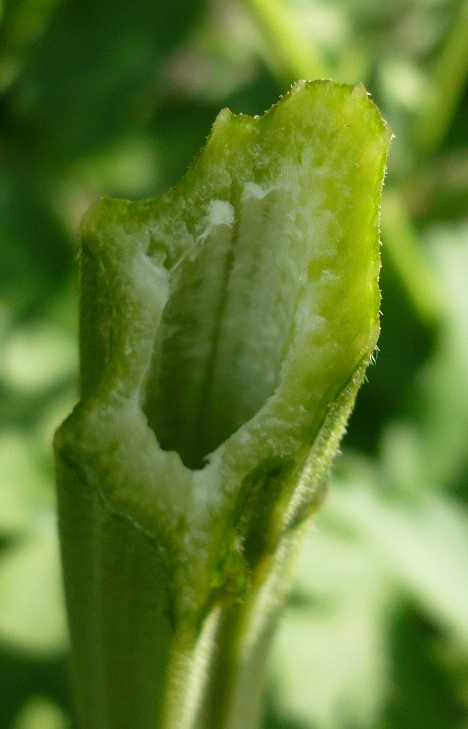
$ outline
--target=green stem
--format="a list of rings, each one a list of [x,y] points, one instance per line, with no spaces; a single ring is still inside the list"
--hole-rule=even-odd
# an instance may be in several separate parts
[[[102,199],[89,211],[83,223],[81,253],[81,401],[56,434],[59,523],[78,719],[81,729],[255,729],[260,715],[262,676],[269,639],[285,596],[294,555],[312,513],[320,505],[329,469],[379,334],[379,200],[390,133],[363,88],[325,82],[299,83],[269,112],[258,120],[221,111],[204,151],[180,183],[158,199],[136,202]]]
[[[248,4],[264,29],[274,51],[275,60],[278,60],[282,69],[281,74],[290,84],[298,79],[323,79],[331,77],[331,72],[325,59],[319,49],[306,39],[292,13],[283,0],[245,0]]]
[[[205,694],[201,703],[202,708],[195,729],[254,729],[258,726],[261,715],[264,685],[264,668],[271,636],[285,598],[286,586],[289,582],[291,560],[290,555],[283,555],[286,559],[284,564],[280,564],[266,576],[264,564],[260,587],[255,590],[241,603],[222,609],[215,638],[215,649],[212,662],[209,668],[209,679]],[[300,543],[302,534],[298,533],[294,542]],[[267,609],[264,603],[266,597],[269,603]]]
[[[401,195],[397,190],[387,189],[382,202],[382,232],[384,245],[417,313],[423,322],[429,325],[437,324],[441,320],[443,309],[442,296],[435,271],[433,271],[429,260],[423,251]]]
[[[462,0],[459,7],[459,11],[453,21],[451,32],[446,39],[436,62],[429,89],[416,117],[413,121],[412,137],[415,148],[422,157],[426,156],[438,148],[446,133],[452,120],[465,87],[468,71],[468,0]]]

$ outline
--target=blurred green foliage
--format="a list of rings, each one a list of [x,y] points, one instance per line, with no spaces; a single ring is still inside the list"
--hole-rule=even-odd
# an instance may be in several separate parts
[[[132,0],[3,0],[0,35],[0,729],[63,729],[72,727],[66,667],[66,634],[60,590],[50,441],[54,429],[76,401],[77,229],[82,213],[102,193],[132,199],[155,195],[177,181],[201,146],[220,107],[228,106],[235,112],[262,114],[297,76],[329,76],[339,81],[364,82],[395,133],[383,206],[382,332],[376,364],[370,369],[335,468],[329,499],[317,520],[301,559],[296,583],[272,651],[265,729],[468,729],[468,109],[468,5],[466,0],[225,0]]]

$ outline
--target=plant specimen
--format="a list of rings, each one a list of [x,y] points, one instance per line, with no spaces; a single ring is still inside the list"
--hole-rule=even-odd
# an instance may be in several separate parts
[[[93,205],[82,225],[81,268],[81,401],[56,434],[60,534],[72,650],[72,666],[78,718],[84,729],[252,729],[258,725],[262,693],[262,672],[269,641],[287,591],[295,552],[323,496],[327,475],[379,334],[379,201],[390,133],[363,87],[322,81],[297,83],[283,99],[260,119],[221,111],[203,151],[179,184],[155,199],[138,202],[104,199]]]

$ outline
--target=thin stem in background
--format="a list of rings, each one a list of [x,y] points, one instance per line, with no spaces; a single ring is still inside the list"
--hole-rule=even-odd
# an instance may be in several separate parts
[[[281,0],[246,0],[246,4],[250,7],[271,42],[276,58],[280,61],[281,75],[280,81],[282,82],[286,79],[291,83],[299,79],[306,79],[311,80],[323,78],[328,79],[332,75],[327,63],[320,50],[306,39],[288,6]]]
[[[451,31],[445,40],[435,65],[428,92],[413,122],[412,133],[412,141],[419,154],[424,158],[437,149],[443,140],[449,128],[461,98],[466,82],[468,74],[468,0],[463,0],[460,5],[458,13],[454,19]]]
[[[434,325],[440,320],[442,309],[442,297],[436,274],[422,248],[407,210],[404,199],[397,189],[387,189],[382,201],[382,231],[384,239],[384,245],[392,261],[394,267],[421,321],[429,325]]]

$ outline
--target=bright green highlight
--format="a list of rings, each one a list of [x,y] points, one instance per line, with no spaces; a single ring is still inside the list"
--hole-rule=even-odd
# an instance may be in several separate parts
[[[273,58],[279,62],[281,74],[288,78],[293,79],[304,77],[309,78],[329,78],[331,73],[327,63],[320,50],[312,45],[309,39],[304,36],[298,20],[294,18],[291,8],[282,0],[247,0],[246,3],[257,17],[264,31],[274,50]]]
[[[320,502],[326,477],[379,333],[379,200],[390,134],[364,89],[323,81],[299,83],[261,119],[221,112],[203,151],[179,184],[161,197],[137,203],[104,199],[92,208],[83,222],[81,262],[81,402],[56,435],[61,538],[79,718],[86,729],[242,729],[256,727],[261,699],[260,675],[272,628],[284,597],[292,559],[310,515]]]

